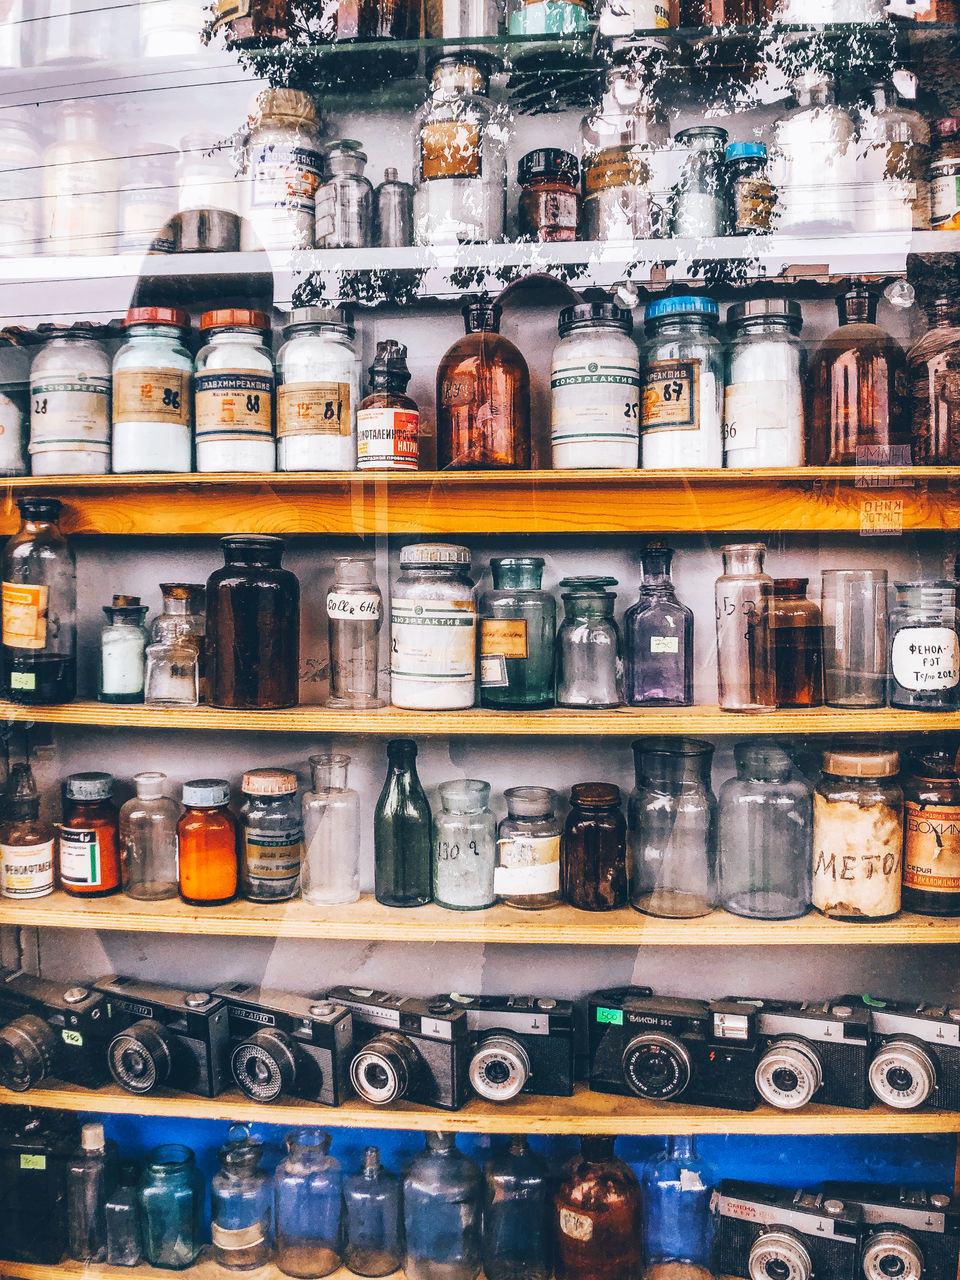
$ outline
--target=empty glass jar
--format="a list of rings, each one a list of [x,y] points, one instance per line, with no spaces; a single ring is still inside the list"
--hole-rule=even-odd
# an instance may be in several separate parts
[[[606,587],[618,585],[613,578],[567,578],[560,582],[565,615],[557,634],[557,706],[576,708],[615,708],[622,703],[623,667],[621,635],[613,615],[617,594]]]
[[[504,794],[509,815],[499,823],[497,861],[494,882],[497,899],[506,905],[522,909],[538,910],[559,904],[561,900],[561,864],[560,860],[561,826],[555,814],[556,794],[547,787],[523,786],[508,789]]]
[[[329,1154],[331,1138],[329,1133],[315,1128],[300,1128],[285,1135],[287,1154],[276,1170],[273,1187],[277,1266],[284,1274],[309,1280],[327,1275],[339,1268],[341,1261],[341,1172],[339,1162]]]
[[[476,1280],[481,1266],[481,1174],[477,1164],[456,1148],[455,1134],[430,1132],[425,1135],[426,1146],[405,1168],[403,1180],[403,1201],[405,1248],[404,1273],[407,1280]]]
[[[764,572],[763,563],[767,548],[762,544],[741,544],[722,547],[723,571],[715,586],[718,662],[719,705],[722,710],[754,712],[772,711],[777,707],[770,624],[773,601],[773,579]]]
[[[136,795],[122,806],[119,816],[119,827],[123,891],[127,896],[137,899],[154,901],[177,897],[178,825],[181,810],[178,803],[164,794],[165,774],[158,772],[143,772],[135,775]]]
[[[354,902],[359,898],[360,802],[358,793],[347,786],[347,775],[351,757],[344,753],[313,755],[309,759],[313,780],[313,790],[304,793],[302,801],[305,852],[301,870],[301,893],[304,900],[322,905]]]
[[[501,709],[534,710],[552,706],[556,620],[556,604],[552,594],[541,589],[544,560],[538,557],[492,558],[490,565],[494,586],[482,594],[480,601],[480,653],[481,705]]]
[[[219,1266],[232,1270],[246,1270],[261,1266],[269,1260],[272,1250],[272,1191],[270,1179],[261,1167],[264,1149],[261,1143],[251,1138],[246,1125],[231,1125],[226,1141],[217,1152],[220,1168],[211,1181],[211,1213],[212,1257]]]
[[[490,784],[480,780],[460,779],[440,784],[439,791],[442,807],[433,824],[434,854],[433,899],[438,905],[455,910],[471,910],[492,906],[494,902],[494,874],[496,859],[496,822],[488,807]]]
[[[376,581],[374,563],[369,557],[348,556],[338,558],[335,563],[335,577],[326,599],[330,656],[330,693],[327,706],[355,709],[379,707],[384,704],[378,697],[379,642],[383,612],[382,597]]]
[[[886,699],[887,626],[887,570],[823,569],[822,574],[821,605],[823,631],[825,700],[828,706],[858,708],[884,706]]]
[[[196,1260],[202,1246],[202,1217],[205,1196],[203,1178],[197,1169],[193,1151],[182,1144],[164,1144],[152,1150],[147,1160],[140,1191],[144,1259],[152,1266],[165,1269],[184,1270]]]
[[[390,1275],[400,1268],[402,1260],[402,1218],[399,1180],[381,1165],[379,1148],[371,1145],[365,1149],[361,1172],[344,1180],[343,1195],[345,1238],[344,1261],[351,1272],[366,1277],[381,1277]]]

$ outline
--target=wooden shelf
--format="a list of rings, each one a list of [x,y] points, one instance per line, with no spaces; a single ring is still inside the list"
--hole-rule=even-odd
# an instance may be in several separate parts
[[[676,946],[960,945],[960,921],[904,914],[894,920],[867,926],[827,919],[814,912],[799,920],[765,922],[744,919],[719,911],[698,919],[674,920],[651,918],[629,908],[607,913],[584,912],[565,905],[541,912],[521,911],[502,906],[475,912],[450,911],[434,905],[408,910],[384,907],[368,894],[353,904],[322,908],[300,900],[273,905],[239,901],[223,907],[194,908],[175,899],[150,905],[120,895],[84,902],[61,891],[40,900],[19,902],[0,898],[0,925],[166,934],[464,943],[498,943],[572,946]]]
[[[64,1277],[81,1277],[85,1280],[170,1280],[171,1271],[142,1264],[136,1267],[109,1266],[102,1263],[81,1263],[68,1258],[56,1265],[39,1265],[0,1260],[0,1276],[15,1277],[19,1280],[60,1280]],[[172,1273],[186,1275],[193,1280],[223,1280],[238,1273],[219,1266],[207,1253],[206,1248],[196,1263],[184,1271]],[[288,1276],[272,1263],[240,1274],[255,1280],[289,1280]],[[326,1276],[326,1280],[358,1280],[357,1274],[344,1267]],[[397,1271],[385,1280],[404,1280],[404,1271]]]

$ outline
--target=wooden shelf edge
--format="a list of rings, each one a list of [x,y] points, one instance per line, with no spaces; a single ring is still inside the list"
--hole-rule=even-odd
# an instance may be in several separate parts
[[[150,1266],[144,1263],[134,1267],[110,1266],[104,1263],[84,1263],[66,1258],[56,1265],[42,1265],[0,1260],[0,1277],[14,1277],[18,1280],[62,1280],[63,1276],[82,1277],[86,1280],[170,1280],[171,1275],[184,1274],[195,1280],[224,1280],[238,1272],[220,1267],[209,1255],[206,1246],[197,1261],[190,1267],[179,1273]],[[238,1273],[254,1280],[289,1280],[285,1273],[272,1263],[261,1267]],[[358,1274],[342,1267],[326,1276],[325,1280],[358,1280]],[[404,1280],[404,1271],[396,1271],[384,1280]]]

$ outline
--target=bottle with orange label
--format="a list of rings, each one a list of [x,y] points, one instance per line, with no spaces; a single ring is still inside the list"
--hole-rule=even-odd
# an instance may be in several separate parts
[[[556,601],[550,593],[541,589],[544,560],[539,557],[492,558],[490,565],[494,589],[483,592],[480,602],[480,659],[481,705],[494,708],[528,710],[548,708],[554,704],[554,651],[556,627]]]
[[[360,405],[357,417],[358,439],[357,470],[417,470],[419,455],[419,410],[416,402],[405,393],[411,376],[407,364],[407,348],[393,339],[378,342],[376,356],[370,368],[370,392]]]
[[[121,871],[117,806],[112,801],[113,778],[108,773],[92,772],[69,775],[63,785],[63,816],[59,828],[57,843],[57,867],[62,887],[68,894],[84,897],[101,897],[120,891]]]
[[[264,312],[241,309],[225,309],[203,313],[200,326],[207,342],[197,355],[194,397],[196,448],[196,468],[198,472],[272,472],[276,470],[276,446],[274,432],[274,407],[275,379],[273,358],[269,344],[270,320]]]
[[[189,473],[192,460],[192,389],[193,359],[185,343],[191,320],[185,311],[162,307],[131,308],[126,319],[126,340],[113,361],[112,440],[112,469],[114,473],[143,472]]]
[[[284,343],[277,355],[278,388],[277,401],[277,464],[280,471],[329,471],[354,470],[357,465],[357,403],[360,397],[360,361],[351,314],[343,308],[309,307],[292,310],[283,331]]]
[[[904,839],[902,905],[905,910],[937,917],[960,916],[960,783],[954,750],[922,750],[913,758],[911,772],[904,782]]]

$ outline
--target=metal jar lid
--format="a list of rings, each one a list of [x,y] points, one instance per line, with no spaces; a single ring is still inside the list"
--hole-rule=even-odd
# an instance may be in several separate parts
[[[224,779],[208,778],[192,780],[183,784],[182,791],[182,800],[184,805],[190,807],[217,807],[227,804],[230,799],[230,783]]]
[[[339,329],[353,337],[355,332],[351,313],[344,308],[322,307],[304,307],[291,310],[283,327],[284,338],[296,330],[305,326],[324,325]]]
[[[527,153],[518,161],[517,179],[520,185],[525,185],[536,177],[548,177],[567,181],[572,184],[579,184],[579,162],[576,156],[560,148],[542,148]]]
[[[899,771],[899,753],[895,751],[844,750],[835,750],[823,752],[823,771],[828,774],[845,777],[859,777],[870,778],[895,776]]]
[[[791,299],[777,298],[762,298],[736,303],[729,307],[726,316],[727,325],[733,329],[753,319],[770,318],[785,320],[792,333],[800,333],[803,322],[802,309],[798,303]]]
[[[400,567],[417,567],[435,565],[459,565],[467,567],[471,566],[471,554],[468,548],[454,544],[430,543],[416,543],[402,547],[400,554]]]
[[[68,800],[89,801],[104,800],[111,798],[113,783],[113,778],[110,774],[102,772],[85,772],[68,776],[64,784],[64,795]]]
[[[296,774],[292,771],[280,769],[263,768],[246,772],[242,777],[241,789],[244,794],[260,796],[279,796],[297,793],[298,786]]]
[[[580,303],[561,310],[558,322],[558,331],[560,338],[575,329],[595,324],[600,324],[606,327],[616,327],[629,334],[632,330],[632,316],[630,312],[617,306],[612,302],[597,301]]]

